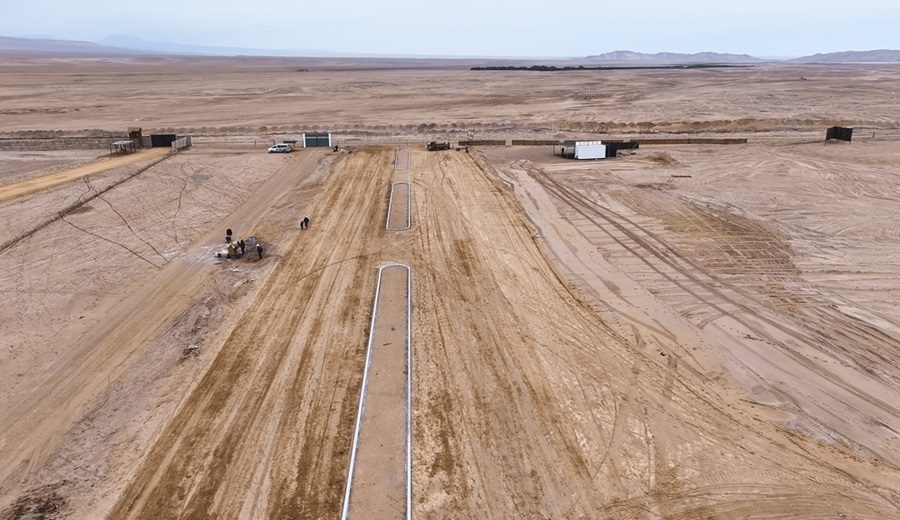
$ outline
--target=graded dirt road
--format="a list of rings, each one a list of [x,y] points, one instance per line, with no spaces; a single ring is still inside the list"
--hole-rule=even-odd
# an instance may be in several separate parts
[[[154,165],[129,164],[1,203],[0,287],[10,303],[0,308],[0,519],[46,510],[67,518],[335,518],[341,513],[365,357],[377,267],[395,261],[413,270],[413,514],[425,518],[900,518],[900,318],[896,303],[900,297],[900,195],[896,66],[772,66],[700,71],[600,71],[547,74],[442,70],[298,70],[296,60],[118,58],[105,63],[71,58],[4,58],[0,134],[15,139],[116,133],[135,123],[192,134],[206,143]],[[738,147],[691,146],[642,149],[616,160],[588,164],[551,158],[547,148],[505,147],[429,153],[417,147],[366,148],[275,157],[223,142],[226,135],[269,140],[311,129],[355,133],[357,141],[456,136],[553,137],[664,132],[750,134],[752,144]],[[265,238],[266,257],[238,263],[213,260],[225,227]],[[404,213],[387,210],[392,183],[409,182],[414,225],[410,231],[388,232]],[[0,173],[17,181],[46,176],[18,151]],[[835,123],[867,128],[849,145],[824,145],[824,128]],[[86,160],[80,153],[42,157],[49,168]],[[309,231],[298,230],[298,216],[313,217]]]
[[[392,152],[354,153],[341,160],[311,212],[314,217],[309,230],[299,233],[249,311],[242,317],[207,373],[160,436],[110,516],[114,518],[205,518],[216,516],[251,518],[307,518],[336,517],[340,512],[364,358],[376,263],[381,252],[386,199]]]
[[[157,148],[138,152],[124,156],[107,158],[73,168],[57,172],[41,177],[27,179],[6,185],[0,186],[0,203],[11,200],[44,190],[88,176],[98,174],[113,169],[122,167],[127,165],[160,157],[170,152],[169,149]]]
[[[355,451],[348,474],[348,485],[342,518],[407,518],[408,494],[408,420],[409,416],[408,371],[410,328],[410,270],[406,265],[391,264],[380,269],[374,314],[362,391],[363,397],[357,422],[358,437],[354,439]]]
[[[7,185],[31,178],[46,175],[95,161],[99,155],[107,153],[106,150],[76,150],[46,151],[24,150],[22,151],[10,151],[0,152],[0,185]]]
[[[0,413],[0,493],[3,499],[57,462],[51,463],[67,446],[76,448],[70,455],[80,459],[96,453],[97,439],[73,441],[78,432],[88,431],[96,436],[95,415],[100,411],[111,412],[110,423],[116,429],[106,434],[113,439],[120,431],[134,429],[134,415],[143,415],[141,395],[152,395],[149,388],[169,377],[168,361],[153,358],[160,350],[177,360],[181,347],[172,349],[167,335],[181,326],[179,322],[197,320],[193,325],[211,331],[218,327],[194,313],[207,305],[210,287],[219,269],[211,254],[222,245],[222,229],[232,224],[241,234],[251,230],[275,202],[314,170],[321,155],[316,151],[297,154],[272,176],[257,186],[253,193],[222,222],[200,236],[188,249],[187,253],[160,267],[155,276],[118,302],[92,327],[74,336],[58,354],[37,360],[34,367],[18,363],[19,370],[27,370],[29,376],[4,397]],[[137,402],[135,410],[119,409],[115,399],[130,403]],[[79,475],[79,467],[64,473],[70,476]],[[152,426],[148,424],[141,434],[152,432]],[[115,468],[111,473],[119,475],[123,468]],[[202,336],[191,339],[202,343]],[[151,406],[158,409],[162,403],[158,402]],[[106,446],[111,451],[119,446]]]
[[[772,404],[792,394],[772,384],[750,393],[732,365],[742,322],[754,326],[742,346],[747,360],[761,337],[768,342],[765,353],[801,369],[789,383],[810,379],[802,394],[835,405],[847,398],[890,429],[897,418],[886,398],[872,396],[874,385],[886,396],[893,390],[888,379],[844,379],[848,367],[810,372],[817,364],[801,363],[816,340],[766,307],[756,319],[741,310],[743,291],[709,269],[685,268],[686,259],[615,205],[608,208],[596,194],[580,195],[560,181],[518,163],[496,167],[472,153],[415,151],[409,172],[394,172],[394,150],[373,148],[339,156],[311,206],[312,226],[282,250],[282,258],[235,325],[200,380],[156,431],[108,517],[115,518],[320,518],[340,515],[364,364],[376,267],[395,260],[409,264],[413,273],[413,516],[479,518],[742,518],[747,516],[825,518],[892,518],[900,509],[900,470],[891,458],[889,435],[864,437],[868,450],[815,437],[796,417],[815,416],[801,399],[788,412]],[[390,183],[410,179],[416,224],[409,232],[391,233],[384,229]],[[698,298],[731,313],[699,325],[661,289]],[[14,428],[45,431],[23,411]],[[28,441],[52,440],[59,425],[47,424],[48,434]],[[113,333],[110,340],[134,348],[134,341]],[[34,409],[54,410],[52,393]],[[796,334],[786,345],[772,329]],[[25,454],[19,449],[4,452],[12,463]],[[669,284],[655,285],[652,274],[668,276]],[[162,319],[144,312],[148,327]],[[747,234],[749,248],[764,234]],[[634,255],[634,241],[647,252]]]
[[[424,516],[507,517],[674,518],[769,516],[833,517],[837,515],[886,518],[898,513],[898,468],[890,463],[864,459],[847,447],[822,444],[782,426],[772,412],[751,403],[716,368],[716,351],[652,320],[669,320],[666,309],[643,324],[607,321],[599,311],[606,303],[583,295],[562,279],[515,202],[466,155],[451,152],[417,157],[414,178],[416,213],[415,303],[415,417],[414,494],[416,511]],[[618,298],[613,279],[601,298]],[[669,341],[658,343],[649,331]]]
[[[841,148],[806,144],[788,154],[758,146],[719,151],[720,158],[712,163],[696,152],[673,151],[675,167],[636,158],[593,167],[547,161],[542,164],[521,159],[501,166],[553,253],[579,287],[604,300],[617,317],[633,324],[635,340],[650,341],[668,350],[691,344],[712,346],[684,352],[712,370],[719,369],[707,355],[714,352],[726,372],[760,408],[774,412],[793,429],[826,443],[841,445],[856,453],[898,465],[896,430],[900,431],[897,403],[900,395],[893,368],[900,359],[900,328],[895,310],[883,306],[881,293],[900,289],[895,282],[881,282],[879,291],[859,291],[872,275],[880,276],[882,257],[896,242],[882,237],[871,242],[861,231],[854,234],[854,250],[845,250],[840,238],[816,230],[831,226],[833,207],[853,208],[875,193],[889,198],[894,187],[879,167],[869,174],[842,157]],[[803,167],[788,169],[794,189],[790,204],[772,202],[780,174],[759,172],[745,180],[720,170],[723,159],[736,171],[755,164],[762,152],[780,159],[803,157]],[[866,190],[848,189],[846,177],[870,178]],[[889,202],[881,204],[881,213],[891,215],[895,210]],[[875,147],[857,147],[857,160]],[[827,264],[830,276],[822,278],[820,261]],[[854,280],[853,285],[833,283],[838,278]],[[672,182],[673,173],[689,179]],[[855,218],[842,215],[841,226]]]
[[[386,227],[387,231],[401,231],[409,229],[411,225],[411,215],[410,210],[411,206],[410,189],[409,183],[403,182],[396,182],[391,185],[391,189],[389,206]]]

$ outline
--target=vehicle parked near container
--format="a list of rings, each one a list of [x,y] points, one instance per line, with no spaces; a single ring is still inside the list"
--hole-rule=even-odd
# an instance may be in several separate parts
[[[285,143],[279,143],[281,144],[276,144],[268,148],[268,153],[289,153],[293,151],[292,145]]]

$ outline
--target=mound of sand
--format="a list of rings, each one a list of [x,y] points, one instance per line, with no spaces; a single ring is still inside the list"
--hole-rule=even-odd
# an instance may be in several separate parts
[[[681,163],[666,152],[655,152],[647,156],[647,159],[655,163],[665,166],[675,166]]]

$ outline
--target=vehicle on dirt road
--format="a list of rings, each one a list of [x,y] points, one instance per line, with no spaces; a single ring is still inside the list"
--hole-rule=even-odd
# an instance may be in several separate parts
[[[427,151],[434,151],[449,150],[451,147],[449,142],[444,142],[432,141],[427,143]]]
[[[292,145],[284,143],[279,143],[281,144],[276,144],[268,148],[268,153],[289,153],[293,151]]]

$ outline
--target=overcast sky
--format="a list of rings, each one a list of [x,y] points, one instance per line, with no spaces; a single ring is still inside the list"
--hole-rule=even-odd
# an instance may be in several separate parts
[[[515,56],[581,56],[615,50],[692,52],[709,51],[753,54],[759,56],[795,56],[843,50],[900,49],[900,0],[753,0],[741,2],[723,1],[626,0],[618,2],[572,0],[558,3],[541,0],[453,0],[445,2],[406,0],[379,2],[372,0],[243,0],[0,0],[0,36],[46,35],[58,38],[96,41],[111,35],[126,35],[147,40],[236,47],[283,49],[315,49],[360,53]]]

